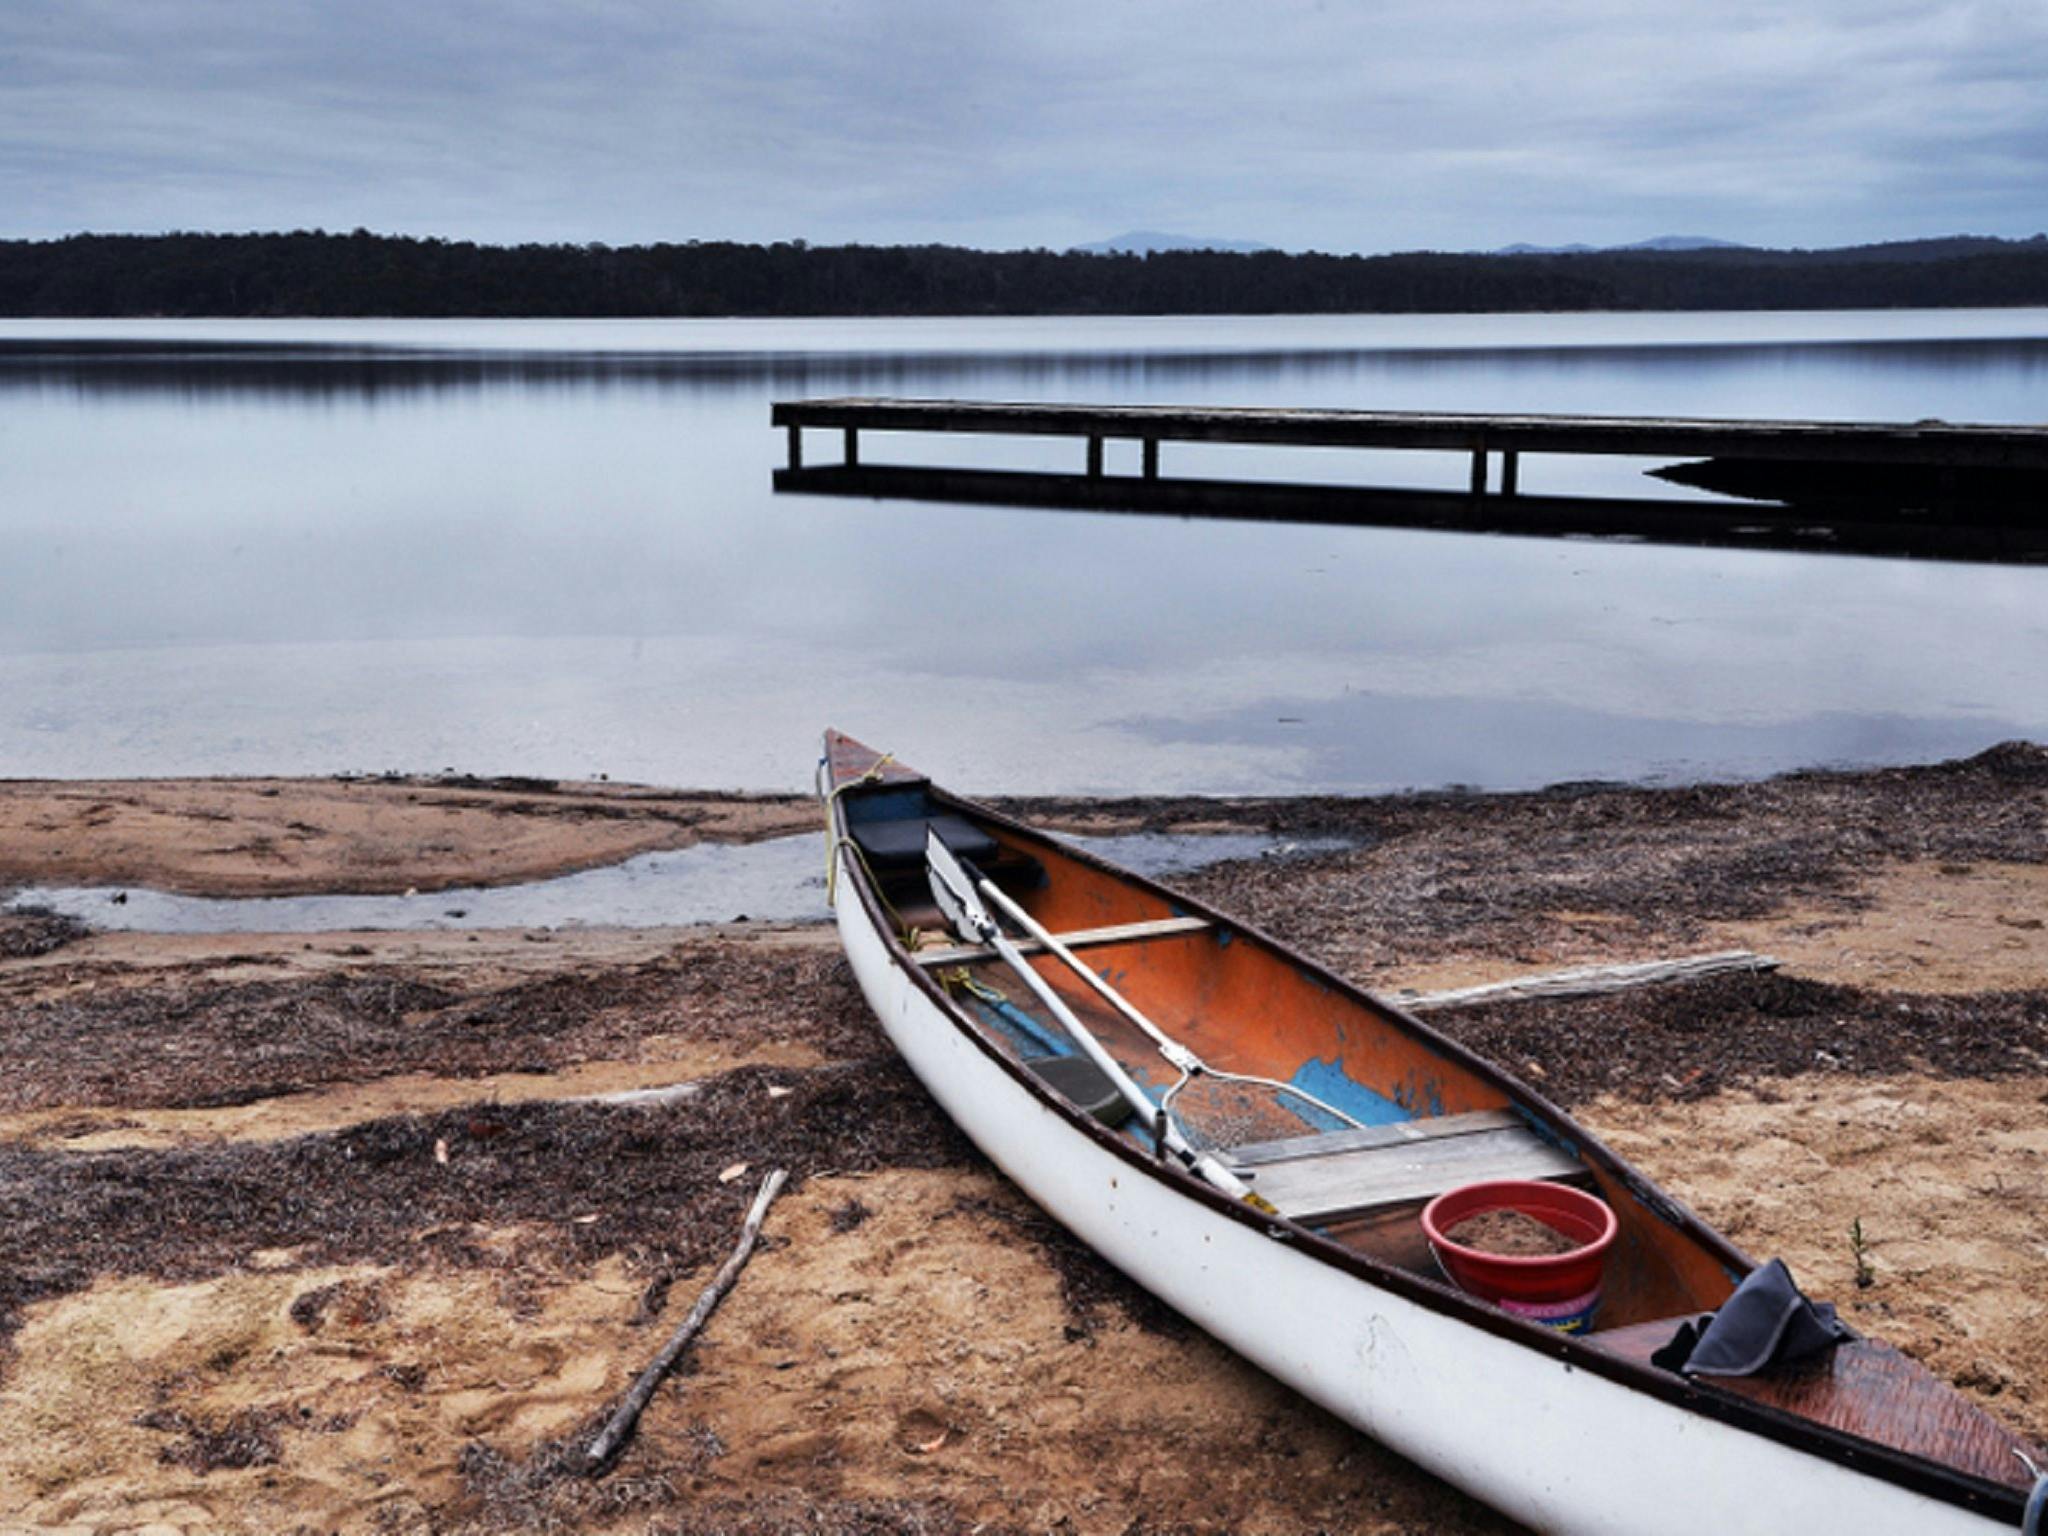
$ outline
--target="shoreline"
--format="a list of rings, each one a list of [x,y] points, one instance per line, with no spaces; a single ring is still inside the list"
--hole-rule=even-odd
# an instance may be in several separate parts
[[[137,885],[183,895],[222,897],[328,894],[388,895],[535,882],[703,843],[746,843],[817,830],[817,802],[813,794],[672,788],[623,781],[448,774],[0,779],[0,890],[40,884]],[[1439,818],[1525,817],[1532,808],[1603,801],[1620,805],[1661,799],[1721,802],[1733,812],[1784,789],[1806,789],[1822,800],[1833,786],[1911,793],[1987,766],[2048,756],[2048,745],[2009,740],[1964,758],[1878,767],[1805,766],[1762,777],[1682,781],[1572,780],[1530,789],[1421,788],[1366,794],[1040,794],[976,796],[999,810],[1065,832],[1106,835],[1142,832],[1189,834],[1250,829],[1295,835],[1374,834]]]
[[[13,1240],[0,1258],[0,1526],[246,1531],[708,1530],[1047,1529],[1116,1536],[1137,1522],[1250,1532],[1507,1533],[1508,1524],[1273,1385],[1077,1248],[975,1155],[902,1068],[867,1012],[826,925],[195,935],[46,931],[0,915],[0,1018],[15,1069],[0,1086],[0,1170]],[[1493,1003],[1431,1020],[1540,1086],[1751,1252],[1784,1255],[1802,1282],[2038,1440],[2048,1429],[2048,748],[2012,744],[1954,763],[1677,787],[1603,786],[1367,798],[1004,800],[1003,808],[1076,832],[1245,830],[1348,839],[1344,848],[1171,878],[1390,995],[1559,968],[1739,947],[1777,956],[1781,970],[1568,1002]],[[609,784],[383,779],[0,783],[0,888],[98,872],[106,884],[176,879],[217,895],[534,878],[662,847],[815,831],[808,798],[703,795]],[[793,1169],[761,1253],[611,1480],[575,1477],[565,1451],[638,1368],[716,1262],[762,1168]],[[1857,1287],[1848,1232],[1859,1221],[1875,1279]]]

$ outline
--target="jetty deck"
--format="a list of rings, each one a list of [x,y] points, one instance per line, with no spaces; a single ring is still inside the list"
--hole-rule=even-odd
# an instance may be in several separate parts
[[[1178,442],[1463,452],[1472,455],[1470,494],[1486,495],[1490,455],[1501,457],[1500,494],[1517,494],[1519,456],[1525,453],[1760,460],[1814,465],[1913,466],[1925,469],[2048,474],[2048,427],[1956,424],[1940,421],[1882,423],[1125,405],[1113,406],[850,397],[775,403],[770,420],[788,431],[789,469],[802,470],[804,429],[835,429],[844,433],[844,464],[858,466],[862,431],[1075,437],[1085,442],[1085,474],[1104,475],[1104,444],[1113,438],[1141,444],[1141,479],[1158,479],[1160,444]]]

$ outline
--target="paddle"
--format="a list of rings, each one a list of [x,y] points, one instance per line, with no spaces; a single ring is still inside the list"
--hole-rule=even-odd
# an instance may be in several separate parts
[[[980,892],[1000,896],[991,882],[976,877],[933,828],[927,836],[927,859],[934,898],[960,940],[991,947],[1013,970],[1116,1089],[1164,1152],[1172,1154],[1189,1170],[1224,1193],[1274,1215],[1275,1208],[1211,1154],[1195,1149],[1172,1119],[1143,1090],[1034,969],[1002,931],[981,900]]]
[[[1300,1100],[1348,1127],[1363,1128],[1365,1123],[1297,1085],[1274,1078],[1216,1068],[1164,1032],[1000,888],[984,880],[983,888],[990,899],[1026,933],[1057,957],[1087,985],[1152,1040],[1162,1056],[1183,1075],[1183,1083],[1200,1076],[1258,1087]],[[1165,1100],[1170,1103],[1173,1095],[1170,1091]]]

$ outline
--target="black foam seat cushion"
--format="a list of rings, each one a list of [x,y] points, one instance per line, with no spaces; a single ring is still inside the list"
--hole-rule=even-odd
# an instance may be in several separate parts
[[[1112,1129],[1116,1129],[1130,1119],[1135,1111],[1111,1079],[1093,1062],[1084,1056],[1070,1055],[1034,1059],[1026,1063],[1030,1070],[1086,1114]]]
[[[854,824],[851,829],[854,840],[877,873],[923,866],[925,860],[928,830],[935,830],[956,855],[982,863],[993,858],[999,850],[994,839],[958,815],[941,814],[930,817],[913,817]]]

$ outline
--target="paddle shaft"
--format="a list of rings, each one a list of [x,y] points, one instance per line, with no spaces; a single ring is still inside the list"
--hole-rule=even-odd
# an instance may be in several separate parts
[[[1205,1074],[1221,1080],[1252,1084],[1301,1100],[1349,1127],[1363,1128],[1362,1121],[1294,1084],[1258,1075],[1224,1071],[1209,1066],[1199,1056],[1163,1031],[1000,888],[984,878],[979,889],[1042,946],[1059,959],[1117,1011],[1152,1040],[1164,1058],[1187,1077]]]
[[[1208,1182],[1236,1199],[1255,1198],[1251,1187],[1232,1173],[1218,1159],[1194,1148],[1170,1117],[1153,1101],[1029,963],[1012,942],[993,926],[982,936],[1052,1014],[1131,1107],[1149,1132],[1170,1152]],[[980,887],[986,893],[994,888],[985,880]]]
[[[1274,1208],[1212,1155],[1195,1150],[1164,1108],[1155,1104],[1002,932],[1000,925],[980,901],[981,892],[1001,898],[994,885],[969,868],[947,845],[935,826],[929,828],[926,842],[927,866],[934,898],[957,933],[988,945],[1018,976],[1065,1029],[1153,1135],[1162,1155],[1170,1152],[1199,1177],[1226,1194],[1273,1214]]]

